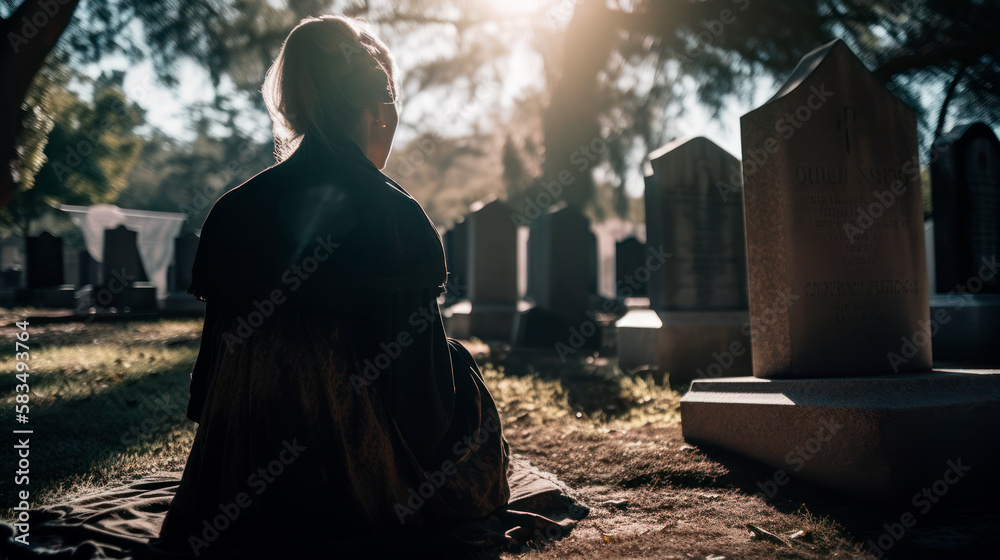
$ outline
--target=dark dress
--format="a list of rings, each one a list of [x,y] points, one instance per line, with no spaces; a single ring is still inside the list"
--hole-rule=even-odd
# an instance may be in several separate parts
[[[392,539],[442,530],[468,520],[483,518],[508,503],[508,447],[501,430],[497,410],[471,354],[445,335],[437,302],[447,275],[440,236],[417,202],[381,172],[346,138],[329,148],[305,141],[292,156],[225,194],[213,208],[203,227],[190,291],[208,305],[200,352],[192,376],[188,417],[200,423],[180,486],[162,526],[162,538],[186,541],[193,549],[272,538]]]

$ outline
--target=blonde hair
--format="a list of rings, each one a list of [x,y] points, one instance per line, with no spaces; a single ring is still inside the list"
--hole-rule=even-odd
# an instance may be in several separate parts
[[[272,121],[276,160],[281,162],[294,152],[304,138],[314,136],[322,142],[331,144],[331,130],[345,134],[357,126],[364,108],[374,103],[398,103],[394,59],[385,44],[372,34],[364,21],[339,15],[304,18],[288,35],[277,57],[267,72],[262,88],[263,97]]]

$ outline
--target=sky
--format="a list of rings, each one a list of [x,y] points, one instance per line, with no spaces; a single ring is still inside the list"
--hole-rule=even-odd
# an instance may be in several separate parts
[[[125,94],[146,111],[146,119],[150,126],[181,140],[192,140],[195,134],[191,126],[191,106],[200,103],[208,103],[213,99],[212,86],[207,70],[192,61],[182,61],[179,65],[180,86],[170,89],[155,82],[151,62],[131,63],[122,58],[103,61],[99,69],[122,69],[126,71],[124,86]],[[528,53],[516,52],[512,63],[526,68],[522,71],[509,73],[503,82],[479,82],[474,99],[447,103],[440,92],[427,92],[405,99],[401,116],[401,126],[397,136],[397,146],[405,145],[414,135],[415,126],[424,118],[432,122],[443,122],[441,135],[460,135],[470,132],[467,116],[487,113],[494,109],[510,110],[516,99],[529,88],[539,86],[540,64]],[[718,119],[713,119],[711,114],[691,98],[686,101],[684,113],[670,124],[679,137],[705,136],[740,159],[739,116],[751,110],[751,106],[736,103],[724,110]],[[263,141],[270,139],[270,120],[244,102],[247,117],[240,122],[242,130]],[[626,190],[630,196],[639,197],[643,193],[642,169],[637,167],[626,180]],[[231,91],[233,86],[225,78],[219,89]]]

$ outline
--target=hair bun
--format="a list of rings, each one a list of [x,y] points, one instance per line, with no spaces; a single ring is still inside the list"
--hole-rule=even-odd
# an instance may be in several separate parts
[[[397,101],[394,59],[387,47],[372,34],[364,21],[337,15],[303,19],[290,33],[265,78],[262,91],[272,122],[278,161],[289,156],[308,131],[349,130],[356,125],[365,106],[374,103],[393,103]]]

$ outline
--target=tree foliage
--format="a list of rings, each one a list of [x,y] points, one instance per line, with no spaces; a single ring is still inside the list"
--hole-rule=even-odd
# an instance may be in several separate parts
[[[25,236],[29,232],[31,223],[47,211],[61,204],[91,204],[114,201],[127,185],[127,179],[138,158],[144,140],[134,131],[143,121],[142,110],[127,98],[121,88],[123,76],[119,73],[102,76],[94,82],[93,100],[85,100],[66,87],[67,78],[56,78],[46,72],[45,79],[36,82],[28,98],[37,101],[26,129],[33,133],[22,138],[23,155],[19,169],[21,192],[0,214],[0,219],[9,226],[16,226]],[[47,112],[36,115],[43,107]]]
[[[84,0],[59,49],[73,62],[92,62],[110,55],[152,60],[158,77],[166,84],[179,83],[177,61],[188,57],[207,68],[216,84],[228,81],[259,104],[258,88],[264,73],[289,29],[303,16],[331,11],[366,17],[389,42],[407,73],[404,87],[407,98],[465,91],[470,95],[484,84],[503,83],[514,71],[511,66],[520,45],[527,44],[544,64],[540,84],[522,93],[530,111],[540,111],[535,130],[523,132],[497,128],[502,140],[486,139],[473,116],[461,113],[445,118],[469,124],[467,135],[509,162],[519,153],[535,174],[525,194],[566,172],[572,179],[563,198],[578,205],[594,204],[598,187],[612,188],[611,210],[625,215],[629,205],[620,187],[641,163],[641,154],[674,136],[670,123],[691,96],[718,114],[735,100],[751,101],[763,78],[783,79],[804,53],[839,36],[903,99],[918,110],[924,147],[955,118],[983,120],[994,126],[1000,124],[1000,0],[680,0],[539,0],[527,11],[484,0],[401,0],[397,1],[251,0]],[[598,138],[606,148],[596,158],[580,157]],[[11,16],[4,23],[17,26],[14,0],[0,0]],[[486,124],[496,125],[500,110],[487,108]],[[24,150],[25,169],[35,165],[37,155]],[[433,121],[431,114],[409,124]],[[437,107],[446,114],[450,102]]]

